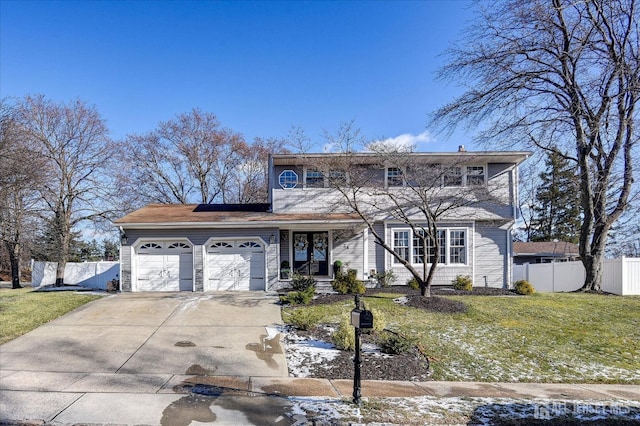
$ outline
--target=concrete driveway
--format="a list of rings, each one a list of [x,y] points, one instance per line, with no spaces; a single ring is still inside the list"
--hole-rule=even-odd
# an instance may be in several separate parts
[[[283,345],[274,326],[282,323],[276,296],[260,293],[143,293],[121,294],[90,303],[70,313],[0,347],[2,370],[36,372],[175,375],[259,376],[288,376]]]
[[[126,423],[113,416],[116,411],[104,405],[105,394],[121,400],[118,404],[120,413],[130,402],[133,415],[148,412],[139,401],[146,393],[160,407],[175,403],[196,383],[241,390],[249,388],[249,381],[269,377],[287,377],[288,373],[283,342],[275,326],[282,323],[276,295],[262,292],[223,293],[129,293],[106,297],[88,304],[0,347],[1,416],[4,420],[29,419],[55,420],[64,423],[87,422],[73,416],[74,408],[82,410],[82,404],[101,394],[104,416],[98,422]],[[158,423],[141,416],[141,423]],[[96,406],[89,404],[87,410],[97,410]]]

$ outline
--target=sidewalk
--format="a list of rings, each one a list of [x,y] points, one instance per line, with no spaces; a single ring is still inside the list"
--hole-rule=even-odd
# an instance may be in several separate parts
[[[0,377],[0,424],[32,423],[71,424],[148,424],[167,425],[188,424],[194,420],[204,423],[227,424],[307,424],[308,420],[303,414],[293,412],[294,399],[303,398],[342,401],[351,401],[353,389],[352,380],[336,380],[276,377],[188,376],[141,374],[69,373],[11,371],[3,370]],[[411,398],[426,397],[434,399],[463,398],[503,398],[538,401],[640,401],[640,386],[628,385],[595,385],[511,383],[362,381],[363,399],[396,397]],[[640,414],[640,402],[637,409]]]

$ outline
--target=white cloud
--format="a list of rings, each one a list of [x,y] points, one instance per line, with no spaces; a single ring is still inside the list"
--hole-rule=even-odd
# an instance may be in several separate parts
[[[373,151],[393,151],[408,152],[415,151],[420,144],[425,144],[434,141],[429,132],[427,130],[417,135],[407,133],[391,138],[372,142],[368,148]]]

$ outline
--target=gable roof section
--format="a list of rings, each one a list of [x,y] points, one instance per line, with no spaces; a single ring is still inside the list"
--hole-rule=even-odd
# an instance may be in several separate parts
[[[539,256],[543,255],[548,256],[559,256],[570,255],[579,256],[579,248],[577,244],[562,241],[558,242],[513,242],[513,251],[515,256]]]
[[[226,205],[204,204],[150,204],[115,221],[113,225],[125,228],[156,228],[160,226],[165,227],[185,228],[192,227],[238,227],[280,225],[285,223],[310,224],[327,223],[358,224],[362,222],[356,214],[342,213],[331,213],[327,214],[315,213],[276,214],[269,212],[267,205],[234,205]]]

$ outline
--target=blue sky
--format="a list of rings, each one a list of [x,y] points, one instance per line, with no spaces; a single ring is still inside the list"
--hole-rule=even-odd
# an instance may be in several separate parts
[[[26,1],[0,0],[0,93],[2,97],[41,93],[60,102],[80,98],[94,104],[107,121],[113,138],[152,130],[159,122],[196,108],[216,114],[223,125],[244,134],[248,141],[256,137],[285,137],[293,125],[302,127],[321,150],[323,131],[335,132],[341,122],[354,120],[365,136],[372,139],[394,138],[404,134],[419,135],[426,131],[427,114],[450,100],[461,89],[436,82],[434,72],[443,62],[442,52],[457,38],[473,15],[468,1],[310,1],[306,2],[126,1]],[[420,151],[456,150],[459,144],[471,145],[470,138],[458,133],[449,138],[421,137]]]

